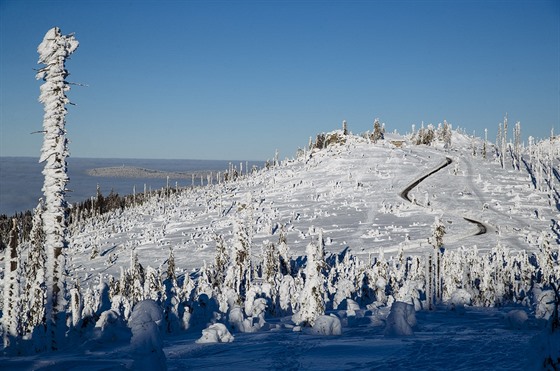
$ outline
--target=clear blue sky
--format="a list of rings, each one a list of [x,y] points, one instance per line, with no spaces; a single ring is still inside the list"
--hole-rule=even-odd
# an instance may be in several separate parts
[[[560,0],[494,1],[240,1],[64,1],[0,0],[0,156],[38,156],[43,136],[30,133],[41,129],[43,108],[37,100],[41,83],[33,78],[38,57],[36,48],[49,28],[59,26],[64,34],[74,32],[81,45],[67,64],[70,81],[89,85],[85,87],[74,86],[67,96],[77,105],[68,107],[67,128],[72,157],[193,158],[198,159],[268,159],[279,149],[281,158],[294,155],[297,148],[306,145],[310,136],[339,128],[344,118],[354,133],[371,130],[374,118],[379,117],[389,130],[410,131],[411,124],[448,122],[480,135],[488,127],[491,140],[506,111],[512,124],[521,120],[523,136],[547,137],[552,127],[560,135]]]

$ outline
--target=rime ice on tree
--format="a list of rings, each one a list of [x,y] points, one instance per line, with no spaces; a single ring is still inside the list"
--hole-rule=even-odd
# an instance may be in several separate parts
[[[66,261],[64,250],[68,245],[67,237],[66,202],[64,197],[68,180],[66,169],[66,159],[68,154],[65,124],[66,110],[65,106],[69,101],[65,94],[70,88],[65,79],[68,75],[65,65],[65,60],[78,48],[78,42],[73,35],[62,35],[59,28],[55,27],[47,32],[43,40],[38,47],[39,59],[38,63],[46,65],[37,72],[36,78],[46,81],[41,87],[39,101],[44,104],[44,117],[43,121],[44,139],[39,162],[45,162],[43,173],[45,178],[43,188],[45,199],[45,210],[43,216],[45,235],[45,249],[47,253],[47,260],[46,279],[48,292],[46,309],[48,326],[52,326],[48,336],[53,336],[52,348],[57,349],[56,340],[63,329],[63,316],[66,306],[64,276]],[[61,325],[56,325],[59,320]]]

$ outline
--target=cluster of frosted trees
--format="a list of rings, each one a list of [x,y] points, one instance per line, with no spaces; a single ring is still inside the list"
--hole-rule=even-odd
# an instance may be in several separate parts
[[[431,123],[425,127],[423,122],[419,130],[415,130],[415,128],[413,125],[411,139],[414,144],[419,145],[430,145],[437,140],[444,143],[444,147],[448,149],[451,145],[452,131],[452,126],[445,119],[442,125],[441,122],[436,129]]]
[[[45,140],[41,157],[45,164],[45,202],[40,202],[35,212],[27,253],[23,255],[17,224],[13,226],[5,256],[2,309],[2,331],[5,352],[14,353],[60,348],[61,343],[78,339],[110,341],[131,336],[129,327],[134,306],[149,299],[163,312],[163,328],[169,333],[205,328],[208,324],[221,323],[235,331],[250,332],[266,329],[268,317],[290,317],[294,325],[314,326],[322,315],[329,311],[358,306],[372,310],[398,302],[411,303],[417,310],[434,308],[459,296],[465,302],[478,306],[494,306],[509,302],[533,306],[549,299],[551,285],[560,279],[560,251],[552,236],[544,232],[540,237],[538,254],[530,255],[523,251],[514,252],[499,244],[484,254],[473,247],[447,252],[443,243],[444,227],[440,220],[434,222],[430,253],[407,257],[402,250],[388,259],[382,252],[364,262],[347,252],[335,255],[326,254],[322,231],[317,231],[307,245],[305,257],[292,258],[285,232],[278,227],[278,241],[255,246],[252,239],[252,226],[256,223],[249,206],[234,223],[232,236],[228,241],[221,235],[215,235],[216,254],[213,262],[198,269],[195,274],[178,276],[172,249],[164,267],[143,267],[132,248],[130,267],[121,271],[119,276],[100,276],[97,286],[83,287],[65,271],[65,256],[67,225],[66,205],[64,199],[67,153],[64,124],[67,85],[65,79],[64,59],[76,49],[77,43],[72,36],[63,36],[56,27],[48,32],[39,48],[42,63],[48,65],[37,74],[46,81],[41,90],[41,101],[45,103]],[[431,143],[435,138],[450,146],[452,128],[446,122],[436,130],[431,126],[414,133],[420,143]],[[543,163],[540,149],[529,153],[529,168],[545,173],[551,185],[552,168],[538,170]],[[510,152],[518,161],[527,161],[518,154],[520,144],[517,139]],[[325,145],[345,139],[338,135],[320,137]],[[374,126],[375,141],[381,139],[384,130],[376,119]],[[533,167],[533,155],[540,159]],[[541,183],[535,179],[535,188]],[[517,136],[521,127],[516,126]]]
[[[267,318],[291,316],[294,325],[313,326],[318,317],[331,310],[345,309],[349,302],[355,302],[362,308],[373,309],[400,301],[414,304],[417,310],[436,308],[438,304],[453,302],[453,297],[458,295],[474,306],[494,306],[512,302],[531,306],[541,300],[539,295],[560,279],[559,251],[551,236],[543,233],[540,239],[540,252],[533,256],[523,251],[513,252],[500,244],[483,254],[475,247],[446,251],[441,239],[444,232],[437,220],[433,227],[432,253],[406,257],[402,250],[388,260],[382,253],[366,262],[346,252],[336,255],[326,254],[321,230],[317,232],[307,246],[305,259],[291,257],[285,233],[280,228],[278,242],[265,242],[262,247],[253,246],[249,225],[251,221],[247,216],[234,223],[232,238],[227,241],[220,235],[216,235],[215,261],[200,268],[196,273],[178,277],[172,249],[165,265],[157,268],[142,266],[132,249],[130,268],[122,269],[119,277],[103,276],[95,287],[81,287],[76,281],[68,294],[64,327],[67,339],[86,338],[110,338],[119,326],[125,329],[135,304],[148,299],[155,301],[162,310],[165,330],[170,333],[187,330],[198,331],[212,323],[224,323],[231,331],[252,332],[267,328]],[[6,276],[3,327],[5,334],[15,334],[18,340],[6,345],[16,348],[27,341],[36,344],[37,326],[42,327],[45,312],[37,301],[31,299],[37,286],[33,261],[37,252],[31,251],[27,264],[16,274]],[[258,247],[262,259],[251,258]],[[19,287],[21,291],[7,291],[13,287]],[[11,305],[7,298],[17,303]],[[16,308],[12,313],[6,308]],[[112,335],[103,335],[108,330]]]
[[[558,184],[560,181],[560,173],[558,170],[560,154],[559,150],[560,146],[556,143],[559,139],[554,136],[554,132],[552,130],[549,140],[544,140],[536,143],[534,137],[529,137],[527,147],[524,146],[521,137],[521,126],[520,121],[516,123],[513,129],[513,141],[508,138],[508,118],[506,114],[503,123],[499,124],[495,147],[496,158],[503,168],[510,168],[520,171],[527,171],[530,177],[534,188],[538,191],[548,193],[551,207],[555,210],[560,203],[560,198],[558,195]]]

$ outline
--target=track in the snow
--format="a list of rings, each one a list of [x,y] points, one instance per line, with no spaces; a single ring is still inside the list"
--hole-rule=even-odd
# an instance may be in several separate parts
[[[429,173],[417,179],[406,187],[400,194],[400,197],[407,201],[412,203],[412,201],[409,197],[409,192],[421,183],[425,179],[441,170],[451,164],[453,161],[450,157],[446,157],[446,161]],[[478,228],[478,232],[473,235],[475,236],[481,235],[487,233],[488,229],[484,224],[478,221],[469,218],[463,217],[465,221],[475,224]]]

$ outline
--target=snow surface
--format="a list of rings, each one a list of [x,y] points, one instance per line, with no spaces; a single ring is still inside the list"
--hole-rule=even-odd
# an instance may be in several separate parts
[[[283,162],[281,166],[242,179],[236,182],[191,189],[168,199],[155,199],[142,206],[93,219],[74,228],[70,237],[73,250],[71,269],[85,283],[102,273],[118,276],[120,266],[129,267],[130,249],[135,248],[142,265],[161,266],[167,257],[166,247],[174,247],[177,267],[187,273],[202,266],[202,261],[213,262],[215,249],[214,234],[222,234],[226,240],[231,237],[233,221],[247,207],[251,207],[255,222],[252,255],[258,258],[263,242],[276,239],[281,225],[286,228],[289,249],[294,256],[303,255],[312,236],[323,230],[327,253],[338,253],[347,248],[365,261],[383,251],[387,256],[396,253],[401,246],[409,254],[423,253],[432,248],[428,241],[435,216],[446,222],[445,247],[450,250],[476,245],[480,252],[488,251],[500,242],[510,249],[536,251],[540,232],[548,230],[559,220],[556,204],[550,205],[548,193],[535,190],[526,171],[504,169],[494,160],[471,156],[469,149],[470,139],[455,134],[456,143],[449,152],[433,147],[408,145],[398,149],[388,140],[374,145],[358,138],[343,146],[335,146],[314,153],[312,158]],[[453,163],[425,179],[409,193],[414,203],[406,202],[400,195],[409,184],[441,165],[448,156]],[[91,261],[87,253],[95,243],[101,253]],[[481,222],[488,232],[478,236],[479,226],[464,217]]]
[[[322,232],[327,254],[348,251],[366,262],[381,255],[389,260],[401,251],[408,255],[424,255],[433,250],[429,242],[433,221],[439,217],[445,224],[444,246],[446,251],[476,250],[481,253],[495,248],[499,243],[513,251],[537,252],[543,231],[557,232],[560,216],[556,197],[547,191],[535,189],[533,176],[524,169],[502,168],[488,149],[488,158],[472,154],[472,142],[481,148],[481,142],[454,131],[451,149],[407,144],[407,138],[392,134],[374,145],[364,138],[351,136],[343,145],[334,145],[235,181],[190,189],[174,195],[155,197],[144,205],[95,217],[73,225],[70,233],[69,272],[80,281],[81,287],[98,287],[100,275],[105,281],[110,274],[118,279],[121,269],[130,267],[131,250],[135,252],[142,266],[165,269],[171,246],[180,279],[197,278],[200,267],[214,260],[216,234],[221,234],[228,243],[232,239],[234,220],[251,215],[251,255],[254,262],[262,259],[261,247],[269,241],[277,241],[280,230],[284,229],[292,259],[301,259],[309,243]],[[140,336],[153,345],[159,362],[165,359],[167,369],[314,369],[333,370],[356,369],[443,369],[466,370],[491,369],[532,370],[532,339],[543,333],[543,322],[550,310],[546,291],[534,294],[543,300],[539,308],[509,304],[495,308],[472,307],[466,292],[455,292],[450,302],[461,311],[440,304],[432,310],[419,310],[414,287],[404,287],[401,298],[388,298],[394,309],[373,303],[365,308],[341,299],[336,308],[317,318],[323,329],[318,334],[308,331],[296,331],[290,316],[266,318],[266,324],[259,323],[261,311],[249,321],[258,331],[237,331],[232,343],[198,344],[201,328],[191,328],[178,334],[157,338],[157,313],[150,311],[149,329]],[[57,352],[15,357],[0,357],[3,369],[121,369],[134,367],[136,361],[134,349],[138,335],[132,322],[132,344],[124,340],[70,346]],[[222,325],[205,323],[219,320],[209,317],[199,321],[208,339],[229,339]],[[237,315],[237,324],[248,320],[246,310],[239,307]],[[557,170],[551,180],[556,190],[560,181]],[[377,288],[382,291],[387,282],[376,282]],[[108,312],[100,326],[114,317]],[[92,258],[91,251],[94,246],[101,252]],[[558,169],[557,149],[553,168]],[[392,141],[404,141],[400,148]]]

